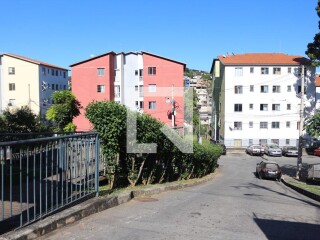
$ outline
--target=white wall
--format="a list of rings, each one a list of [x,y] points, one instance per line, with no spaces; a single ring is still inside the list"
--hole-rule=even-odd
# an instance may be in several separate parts
[[[297,95],[297,85],[300,85],[299,77],[293,74],[295,66],[291,66],[292,70],[291,74],[287,73],[288,66],[281,66],[281,75],[277,75],[273,74],[273,66],[269,66],[269,75],[261,75],[261,66],[254,67],[254,74],[250,73],[250,66],[243,66],[243,76],[235,76],[235,67],[225,67],[225,92],[226,96],[225,105],[225,126],[224,141],[226,145],[231,146],[235,145],[234,139],[241,139],[243,147],[249,145],[249,139],[253,139],[253,143],[259,143],[259,139],[268,139],[268,143],[273,139],[279,139],[279,145],[286,145],[285,139],[290,139],[290,145],[295,145],[299,135],[299,131],[296,123],[300,121],[299,110],[300,112],[300,99]],[[315,92],[314,81],[311,76],[314,75],[314,70],[309,68],[306,78],[308,86],[307,90],[309,94],[308,101],[306,101],[306,107],[310,107],[313,103],[310,97]],[[243,85],[243,94],[236,94],[234,89],[236,85]],[[242,130],[233,130],[235,121],[242,122]],[[268,85],[269,90],[268,93],[260,93],[260,85]],[[234,106],[235,103],[242,104],[242,112],[234,112]],[[280,122],[280,129],[271,129],[271,122]],[[281,93],[273,93],[272,89],[274,85],[278,85],[281,89]],[[260,111],[260,104],[268,104],[268,111]],[[272,104],[280,104],[280,111],[272,111]],[[260,122],[268,122],[268,129],[260,129]],[[254,85],[254,92],[250,92],[250,85]],[[253,121],[253,127],[249,129],[249,121]],[[286,121],[290,121],[290,128],[286,127]],[[291,87],[291,92],[286,91],[289,84]],[[249,110],[249,104],[253,104],[253,110]],[[287,110],[287,104],[291,104],[291,110]]]

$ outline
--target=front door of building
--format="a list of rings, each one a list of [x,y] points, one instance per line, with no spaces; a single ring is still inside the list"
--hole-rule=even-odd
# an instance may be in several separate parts
[[[234,147],[242,147],[242,140],[240,139],[235,139],[234,142]]]

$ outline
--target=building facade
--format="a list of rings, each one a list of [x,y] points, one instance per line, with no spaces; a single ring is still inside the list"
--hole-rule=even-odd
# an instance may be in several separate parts
[[[223,55],[213,60],[211,71],[213,78],[213,94],[214,98],[213,109],[214,120],[212,125],[213,131],[213,139],[219,141],[224,142],[227,147],[245,147],[251,144],[260,144],[275,143],[281,146],[290,145],[297,145],[299,136],[300,122],[300,112],[301,97],[304,98],[304,109],[303,113],[305,117],[314,113],[316,104],[315,93],[315,68],[310,65],[308,59],[300,56],[292,56],[284,54],[255,53],[251,54]],[[302,78],[304,78],[305,90],[304,97],[301,93],[301,88]]]
[[[72,90],[83,107],[81,115],[73,120],[79,131],[84,131],[91,130],[92,127],[84,115],[84,109],[91,101],[108,100],[112,100],[124,105],[134,111],[138,111],[142,113],[149,114],[153,117],[171,126],[178,127],[183,127],[184,116],[183,103],[184,75],[185,64],[177,61],[146,52],[138,52],[118,53],[110,52],[70,65],[72,73]],[[173,107],[174,109],[174,122],[172,118]]]
[[[39,114],[43,118],[45,118],[45,114],[47,110],[53,102],[51,96],[54,91],[63,90],[68,89],[68,70],[64,68],[56,66],[33,59],[9,53],[4,53],[0,55],[0,110],[2,111],[8,108],[10,109],[28,105],[34,113]]]

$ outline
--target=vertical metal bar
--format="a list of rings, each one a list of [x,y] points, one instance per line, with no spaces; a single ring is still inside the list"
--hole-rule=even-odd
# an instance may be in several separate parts
[[[98,134],[96,134],[95,139],[96,148],[95,149],[95,189],[96,195],[98,198],[99,194],[99,163],[100,159],[99,150],[99,139]]]
[[[10,156],[10,216],[11,218],[13,214],[12,213],[12,193],[13,195],[12,190],[13,185],[12,180],[13,180],[12,177],[12,172],[13,174],[12,170],[13,166],[12,165],[12,149],[9,145],[8,147]]]
[[[36,148],[34,145],[33,150],[33,192],[34,208],[34,215],[33,217],[35,221],[36,215],[36,206],[37,208],[36,199]]]
[[[90,182],[89,180],[90,178],[89,160],[89,144],[86,138],[85,140],[86,148],[85,146],[86,152],[86,169],[87,177],[86,175],[87,180],[86,178],[87,181],[86,186],[87,184],[86,189],[86,193],[87,195],[90,188],[89,184]]]
[[[53,186],[54,180],[54,141],[50,143],[51,147],[51,212],[53,209],[54,193],[54,184]]]
[[[22,227],[23,223],[22,204],[23,200],[22,193],[22,180],[23,176],[22,171],[22,148],[20,145],[19,154],[19,164],[20,180],[20,227]]]
[[[45,212],[47,215],[48,211],[48,143],[46,143],[45,152],[45,158],[46,164],[45,162],[46,167],[44,168],[46,168],[45,185]]]
[[[69,166],[70,168],[70,193],[71,203],[73,200],[73,160],[74,144],[74,139],[70,139],[71,141],[70,140],[71,149],[69,158],[70,160]]]
[[[64,172],[65,170],[65,175],[66,189],[66,193],[65,202],[68,203],[68,189],[69,191],[68,182],[68,168],[69,166],[68,161],[69,163],[68,158],[69,154],[68,154],[70,150],[70,139],[66,139],[65,142],[65,148],[63,156],[64,156],[65,167]]]
[[[39,152],[40,166],[39,181],[40,182],[39,185],[39,190],[40,194],[39,199],[39,204],[40,210],[39,208],[40,217],[42,217],[42,144],[40,144],[39,148]]]
[[[76,148],[75,163],[75,184],[76,182],[75,189],[76,187],[75,192],[76,192],[75,196],[75,200],[79,199],[78,198],[78,194],[79,190],[78,185],[79,185],[78,181],[79,181],[78,175],[78,171],[79,157],[78,158],[79,150],[79,141],[77,137],[76,142]]]
[[[80,177],[80,197],[82,197],[82,191],[83,187],[81,186],[85,183],[81,180],[83,180],[83,166],[82,168],[83,162],[82,164],[83,160],[83,141],[81,136],[80,141],[80,175],[79,173]]]
[[[61,138],[59,141],[59,157],[61,165],[60,167],[61,171],[60,169],[61,175],[60,174],[61,178],[61,206],[64,206],[64,185],[63,187],[64,183],[64,166],[63,151],[62,153],[63,149],[63,142]]]
[[[59,146],[57,141],[55,145],[55,146],[57,154],[56,155],[56,209],[58,208],[59,200],[58,196],[59,192],[58,193],[59,187],[59,182],[61,179],[61,177],[59,173]]]
[[[2,147],[1,150],[1,157],[0,155],[1,163],[1,194],[2,210],[2,220],[4,220],[4,180],[5,182],[4,173],[4,167],[5,163],[6,159],[5,161],[5,156],[4,152],[5,147]]]
[[[27,190],[26,188],[27,198],[26,200],[27,204],[27,223],[29,223],[30,219],[29,203],[29,144],[27,147],[26,153],[27,151],[26,157],[27,155],[27,169],[26,182],[26,186]]]

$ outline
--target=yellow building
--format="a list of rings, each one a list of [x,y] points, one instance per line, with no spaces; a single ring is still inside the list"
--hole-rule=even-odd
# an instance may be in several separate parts
[[[53,92],[68,89],[68,70],[66,69],[36,60],[10,53],[4,53],[0,55],[0,110],[2,111],[8,108],[13,108],[27,105],[32,109],[35,114],[40,114],[41,117],[44,117],[46,110],[50,107],[53,102],[51,96]]]

